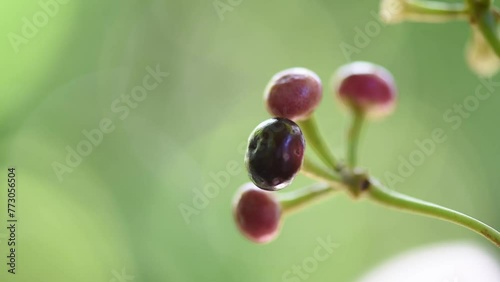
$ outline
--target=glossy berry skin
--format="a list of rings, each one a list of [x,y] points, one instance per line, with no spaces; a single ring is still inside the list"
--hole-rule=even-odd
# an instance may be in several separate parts
[[[319,77],[313,72],[304,68],[291,68],[277,73],[271,80],[266,88],[264,97],[268,112],[273,116],[285,118],[296,121],[307,119],[319,104],[322,98],[322,85]]]
[[[250,135],[245,160],[245,164],[249,175],[253,183],[260,188],[265,190],[272,191],[278,190],[287,186],[293,179],[296,174],[300,169],[303,160],[305,148],[305,141],[302,132],[297,124],[290,120],[281,118],[273,118],[265,121],[258,125]]]
[[[337,97],[352,110],[356,113],[364,114],[368,116],[377,117],[381,117],[390,114],[394,108],[396,100],[397,91],[393,77],[389,71],[382,67],[368,62],[355,62],[343,66],[339,68],[334,77],[334,87]]]
[[[273,193],[261,190],[251,183],[247,183],[241,187],[236,196],[233,207],[233,211],[234,219],[241,233],[250,240],[257,243],[267,243],[274,239],[279,232],[281,213],[281,206]]]

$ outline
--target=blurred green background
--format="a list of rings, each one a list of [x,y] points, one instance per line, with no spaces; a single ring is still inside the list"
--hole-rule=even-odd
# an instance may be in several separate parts
[[[348,117],[332,97],[328,81],[336,68],[349,61],[339,46],[343,43],[355,46],[359,29],[374,28],[367,41],[349,59],[371,61],[387,67],[395,75],[400,95],[396,113],[384,121],[371,124],[364,133],[360,155],[362,164],[381,177],[388,171],[396,173],[400,162],[418,148],[413,141],[428,138],[436,127],[444,129],[448,138],[405,180],[391,188],[460,210],[500,228],[498,202],[500,195],[498,110],[500,103],[498,85],[489,98],[478,105],[455,131],[443,118],[444,113],[473,94],[481,81],[467,67],[463,53],[470,31],[467,23],[380,25],[373,16],[378,10],[378,1],[234,1],[220,1],[231,8],[219,15],[212,0],[204,1],[82,1],[70,0],[47,7],[35,1],[11,1],[3,3],[0,11],[2,68],[0,79],[0,136],[2,183],[6,183],[6,167],[17,167],[18,191],[17,275],[6,273],[6,228],[0,230],[0,281],[282,281],[282,274],[313,254],[318,239],[330,236],[339,247],[308,277],[308,281],[353,281],[383,260],[410,248],[440,241],[469,239],[497,253],[490,243],[474,233],[451,224],[397,212],[365,201],[355,202],[343,194],[287,219],[277,240],[267,245],[254,245],[241,236],[232,222],[231,203],[235,190],[248,179],[244,170],[241,146],[253,128],[268,116],[263,106],[262,91],[273,73],[297,65],[316,71],[325,84],[324,100],[316,114],[323,132],[337,156],[343,154],[345,130]],[[104,137],[78,165],[58,179],[53,162],[64,164],[68,154],[67,146],[74,149],[86,138],[81,131],[97,129],[103,119],[111,120],[115,129]],[[240,168],[206,205],[186,221],[179,208],[183,204],[192,206],[194,193],[215,182],[210,175],[226,171],[228,163]],[[126,117],[111,107],[133,91],[148,74],[148,67],[170,73],[132,107]],[[6,188],[0,194],[0,226],[6,225]],[[300,175],[289,189],[295,189],[312,182]]]

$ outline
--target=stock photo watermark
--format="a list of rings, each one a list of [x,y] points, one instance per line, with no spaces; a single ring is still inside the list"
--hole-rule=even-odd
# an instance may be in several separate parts
[[[399,163],[396,172],[386,171],[383,176],[385,182],[389,187],[393,188],[395,184],[402,183],[408,178],[413,175],[417,167],[419,167],[424,164],[428,157],[429,157],[435,152],[438,145],[443,143],[447,140],[448,136],[442,128],[435,128],[431,133],[431,135],[421,140],[417,139],[413,141],[417,148],[411,151],[406,157],[401,154],[398,158]]]
[[[209,206],[211,200],[215,198],[219,195],[221,190],[225,189],[229,185],[231,178],[241,174],[244,168],[239,160],[229,160],[223,170],[216,172],[209,172],[210,182],[206,183],[201,189],[197,188],[192,189],[193,195],[190,203],[179,203],[178,208],[186,224],[190,224],[193,216],[198,215],[206,208]],[[246,142],[242,142],[237,148],[238,154],[244,155],[246,150]]]
[[[311,275],[318,270],[319,266],[330,258],[333,253],[335,249],[339,247],[339,244],[333,242],[330,234],[324,239],[319,236],[316,240],[317,244],[311,254],[303,259],[297,264],[295,264],[283,273],[281,277],[281,281],[286,282],[297,282],[304,281],[310,278]]]
[[[224,14],[228,12],[231,12],[243,2],[243,0],[216,0],[212,2],[212,3],[216,13],[219,18],[220,21],[224,21],[225,17]]]
[[[362,27],[356,26],[354,28],[354,36],[352,40],[352,44],[343,41],[338,45],[341,51],[345,58],[349,61],[351,61],[351,56],[354,54],[360,54],[362,50],[368,47],[374,38],[378,36],[382,30],[382,29],[388,25],[381,19],[380,14],[385,14],[385,16],[390,16],[399,14],[403,9],[402,4],[398,1],[394,1],[392,5],[383,8],[385,9],[379,12],[375,11],[370,11],[370,15],[371,19],[363,24]]]
[[[22,25],[19,33],[9,32],[7,36],[10,43],[16,54],[20,52],[21,45],[28,44],[30,39],[36,37],[40,30],[44,28],[49,22],[53,18],[58,14],[62,6],[66,4],[70,1],[68,0],[41,0],[37,3],[40,9],[36,12],[30,17],[24,17],[21,19]]]
[[[384,183],[394,189],[395,184],[401,184],[415,173],[417,167],[423,165],[428,158],[436,152],[438,145],[442,144],[448,140],[449,130],[455,131],[461,127],[464,121],[472,116],[472,114],[480,108],[481,103],[489,99],[495,91],[496,88],[500,87],[500,82],[496,82],[489,79],[481,78],[479,83],[474,90],[474,94],[469,95],[463,99],[460,103],[456,103],[449,108],[445,110],[442,116],[443,121],[448,125],[449,129],[437,127],[432,130],[430,135],[422,140],[416,139],[414,142],[416,146],[406,157],[401,154],[398,158],[399,163],[396,171],[386,171],[383,176]]]
[[[113,276],[109,281],[110,282],[122,282],[133,281],[135,277],[135,276],[127,274],[126,268],[122,268],[121,272],[115,271],[117,270],[112,270],[112,272],[111,272]]]
[[[52,168],[60,183],[64,180],[64,175],[72,172],[83,162],[84,158],[89,156],[103,141],[105,136],[113,132],[116,128],[116,124],[111,118],[103,117],[98,123],[95,128],[88,130],[85,129],[81,131],[83,137],[78,143],[73,146],[67,145],[65,149],[67,153],[64,162],[56,161],[52,162]],[[159,65],[155,67],[148,66],[144,69],[147,73],[142,80],[142,84],[133,87],[128,94],[122,94],[120,97],[113,100],[110,106],[110,112],[118,116],[119,120],[123,121],[129,116],[131,111],[139,106],[139,103],[144,101],[152,91],[158,87],[170,74],[162,71]]]
[[[231,178],[240,174],[244,171],[244,167],[241,163],[241,157],[237,160],[228,160],[224,169],[215,173],[209,171],[208,176],[210,177],[211,181],[207,183],[200,189],[192,189],[193,196],[189,204],[183,203],[178,204],[178,208],[186,224],[190,224],[192,216],[199,215],[201,211],[208,207],[211,200],[215,198],[219,195],[221,190],[227,188],[230,182]],[[247,141],[243,141],[237,146],[236,150],[239,156],[244,156],[247,148]],[[275,133],[285,129],[281,126],[277,126],[272,129]]]

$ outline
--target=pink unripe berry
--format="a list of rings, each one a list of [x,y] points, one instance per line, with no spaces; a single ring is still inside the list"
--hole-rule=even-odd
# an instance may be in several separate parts
[[[373,117],[381,117],[390,114],[393,110],[395,105],[397,92],[393,77],[389,71],[378,65],[367,62],[354,62],[343,66],[338,69],[334,76],[334,90],[340,100],[352,110],[356,113],[363,114]]]
[[[242,186],[237,193],[233,207],[234,218],[237,225],[242,234],[250,240],[256,243],[266,243],[271,241],[276,237],[279,232],[281,213],[281,208],[280,204],[273,193],[260,189],[250,182]]]
[[[273,76],[266,88],[264,97],[268,111],[272,116],[277,117],[286,118],[295,121],[307,119],[316,108],[322,99],[322,85],[319,77],[313,72],[304,68],[291,68],[280,72]]]

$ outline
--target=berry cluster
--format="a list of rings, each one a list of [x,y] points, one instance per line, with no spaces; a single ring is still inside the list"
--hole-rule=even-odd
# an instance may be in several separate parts
[[[347,147],[345,160],[337,160],[322,137],[315,122],[314,112],[322,100],[323,87],[319,76],[312,71],[304,68],[294,68],[283,70],[272,77],[265,90],[264,98],[267,110],[274,117],[259,124],[250,135],[245,160],[245,164],[252,183],[245,184],[237,194],[233,210],[235,221],[241,232],[250,240],[259,243],[266,243],[275,238],[278,233],[282,217],[333,192],[346,191],[354,198],[364,196],[383,205],[448,221],[471,229],[500,247],[500,232],[480,221],[451,209],[410,197],[390,190],[364,170],[357,167],[357,147],[362,128],[365,120],[384,117],[391,113],[395,107],[397,92],[393,77],[389,71],[382,67],[369,62],[355,62],[340,67],[333,76],[333,94],[347,108],[353,117],[347,136]],[[381,18],[390,24],[406,20],[426,22],[436,22],[460,19],[469,19],[474,33],[473,40],[468,47],[467,56],[470,66],[480,75],[491,76],[500,68],[500,37],[497,32],[500,19],[500,10],[494,7],[491,0],[468,0],[463,3],[450,3],[435,1],[381,0]],[[289,186],[298,172],[319,181],[316,185],[281,194],[274,192]],[[309,159],[306,153],[306,143],[324,164],[319,165]]]
[[[365,120],[384,117],[391,113],[395,106],[397,93],[393,77],[389,71],[382,67],[369,62],[354,62],[339,68],[333,77],[333,93],[351,114],[352,120],[347,136],[347,146],[345,162],[336,159],[323,139],[315,122],[314,113],[322,99],[323,88],[319,77],[312,71],[302,68],[287,69],[274,75],[266,88],[264,97],[267,110],[274,117],[259,124],[250,135],[245,159],[245,163],[251,182],[243,185],[237,193],[233,206],[234,219],[241,233],[250,240],[257,243],[268,243],[278,235],[281,224],[281,218],[335,192],[345,191],[355,199],[363,196],[383,205],[448,221],[471,229],[500,247],[500,232],[480,221],[457,211],[392,191],[381,184],[378,180],[356,165],[358,140]],[[295,176],[299,172],[320,182],[311,186],[284,193],[275,193],[291,184]],[[306,153],[306,142],[323,163],[319,165],[309,159]]]
[[[342,185],[356,195],[369,185],[367,176],[355,168],[355,148],[351,149],[347,164],[338,163],[324,143],[314,122],[313,114],[322,99],[323,88],[319,76],[310,70],[303,68],[292,68],[280,72],[273,76],[266,88],[264,96],[267,110],[274,117],[259,124],[250,135],[245,160],[245,164],[252,183],[244,184],[237,194],[233,210],[236,223],[242,233],[249,239],[258,243],[265,243],[275,238],[278,232],[281,215],[301,204],[308,199],[323,195]],[[392,112],[396,99],[396,89],[392,75],[383,67],[367,62],[354,62],[339,68],[333,78],[333,91],[336,96],[352,113],[355,121],[349,135],[351,139],[357,139],[360,122],[367,117],[382,117]],[[280,198],[272,192],[287,187],[300,171],[329,185],[303,189],[293,195],[284,195]],[[328,168],[319,166],[309,161],[305,156],[306,140]],[[337,183],[333,181],[337,176],[341,177]]]

